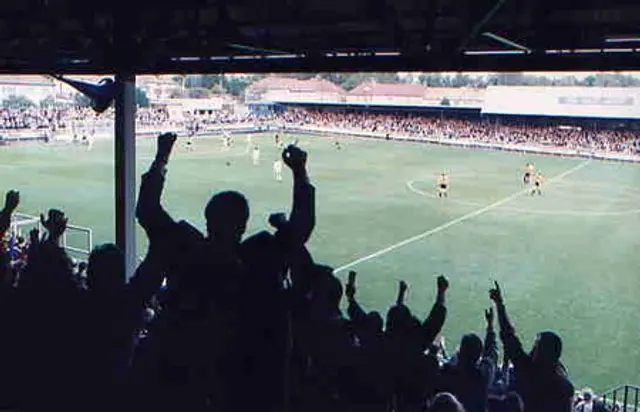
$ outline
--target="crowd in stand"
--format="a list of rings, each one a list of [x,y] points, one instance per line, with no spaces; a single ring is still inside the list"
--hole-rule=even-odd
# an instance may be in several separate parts
[[[632,154],[636,152],[636,143],[640,138],[640,132],[633,130],[612,130],[600,128],[571,126],[563,127],[558,124],[542,125],[524,122],[517,124],[500,124],[499,120],[459,119],[432,115],[386,114],[356,111],[335,111],[296,109],[279,114],[275,120],[288,124],[322,126],[357,131],[363,131],[422,137],[439,138],[487,143],[532,146],[541,146],[600,152]]]
[[[49,107],[0,108],[0,131],[49,129],[53,131],[90,125],[93,127],[103,125],[112,127],[115,114],[112,108],[98,116],[89,107],[65,106]],[[137,113],[137,123],[141,126],[166,126],[169,120],[168,112],[161,108],[138,108]]]
[[[0,253],[0,325],[4,332],[0,345],[0,406],[28,410],[278,411],[439,412],[570,412],[574,407],[574,390],[561,360],[563,342],[555,332],[540,331],[530,352],[526,352],[509,318],[500,286],[496,283],[487,296],[487,311],[477,317],[486,330],[484,338],[472,333],[464,335],[454,353],[446,354],[440,333],[446,321],[449,281],[443,275],[434,280],[435,300],[427,319],[419,319],[410,309],[406,299],[408,284],[400,281],[397,298],[385,314],[366,310],[358,299],[355,271],[343,285],[331,268],[315,261],[305,246],[315,228],[315,190],[306,172],[307,153],[295,146],[286,147],[281,156],[293,175],[293,205],[289,216],[276,212],[268,218],[272,229],[244,237],[250,211],[247,199],[236,191],[222,191],[212,196],[205,208],[206,234],[168,214],[161,201],[175,134],[159,135],[156,158],[141,179],[136,215],[149,240],[147,254],[128,283],[125,278],[123,252],[113,244],[100,245],[91,252],[87,266],[76,267],[60,244],[68,221],[62,211],[52,209],[40,219],[44,234],[34,229],[27,240],[14,241]],[[10,229],[11,216],[21,202],[18,192],[10,191],[0,214],[0,238]],[[22,252],[15,256],[16,243]]]
[[[204,127],[237,124],[275,123],[282,126],[291,125],[306,125],[335,128],[360,132],[375,132],[398,136],[409,136],[415,138],[434,138],[494,144],[545,147],[591,152],[627,154],[636,154],[640,134],[638,130],[569,126],[563,127],[556,122],[545,125],[528,122],[514,123],[502,123],[495,119],[464,119],[434,115],[400,114],[389,114],[358,111],[332,111],[313,109],[291,109],[284,112],[269,114],[235,114],[223,111],[192,116],[182,125],[188,128],[195,120]],[[112,127],[114,116],[113,108],[96,118],[89,108],[66,107],[62,108],[30,108],[16,109],[0,108],[0,130],[17,130],[49,128],[53,131],[64,129],[80,130]],[[139,127],[160,127],[173,125],[167,110],[163,108],[137,108],[137,123]]]

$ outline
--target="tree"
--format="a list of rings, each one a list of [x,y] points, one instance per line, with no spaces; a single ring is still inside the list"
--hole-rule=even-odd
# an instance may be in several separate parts
[[[150,103],[148,97],[146,93],[143,89],[136,87],[136,105],[139,107],[149,107]]]
[[[596,77],[593,75],[589,75],[583,79],[583,83],[585,86],[592,87],[596,84]]]
[[[174,90],[169,93],[169,98],[172,99],[176,99],[185,98],[186,94],[187,93],[182,91],[184,90],[178,89],[176,90]]]
[[[188,98],[200,99],[209,98],[211,94],[211,91],[207,89],[203,88],[190,88],[186,90],[186,93]]]
[[[344,90],[349,91],[353,89],[362,83],[370,79],[371,78],[362,73],[352,73],[346,75],[343,82],[340,85]]]
[[[216,74],[208,74],[202,75],[189,75],[186,77],[185,86],[187,88],[196,88],[211,89],[214,85],[222,83],[222,75]]]
[[[457,73],[451,80],[451,86],[454,87],[462,87],[469,86],[471,83],[471,77],[467,75],[459,73]]]
[[[422,84],[431,87],[452,87],[453,80],[450,76],[437,73],[429,73],[427,74],[422,74],[418,77],[418,81]],[[461,83],[465,81],[464,75],[459,75],[458,79]]]
[[[46,98],[42,99],[39,103],[40,107],[54,107],[62,105],[52,96],[47,96]]]
[[[401,82],[401,80],[398,74],[394,72],[384,72],[380,73],[372,73],[368,76],[378,82],[383,83],[397,83]]]
[[[22,108],[35,106],[34,102],[26,97],[21,95],[11,95],[4,99],[2,103],[3,107],[16,108]]]
[[[440,103],[441,106],[451,106],[451,102],[448,97],[443,97]]]
[[[255,80],[248,76],[225,76],[223,81],[225,90],[230,94],[237,96],[242,96],[247,86],[257,80]]]

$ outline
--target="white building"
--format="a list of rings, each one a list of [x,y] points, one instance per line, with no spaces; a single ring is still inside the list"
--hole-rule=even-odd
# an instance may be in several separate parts
[[[48,97],[55,97],[58,90],[56,83],[53,79],[43,76],[0,76],[0,101],[12,96],[23,96],[37,104]]]
[[[139,76],[136,82],[138,87],[144,91],[152,104],[158,101],[170,99],[175,93],[179,93],[182,89],[181,85],[173,80],[170,76]]]

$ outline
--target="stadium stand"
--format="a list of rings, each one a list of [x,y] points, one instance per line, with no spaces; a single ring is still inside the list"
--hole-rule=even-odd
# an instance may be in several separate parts
[[[75,269],[60,243],[68,225],[63,211],[49,210],[44,233],[34,232],[21,245],[20,266],[0,253],[0,324],[5,332],[0,340],[0,406],[20,410],[146,410],[391,411],[567,411],[573,409],[571,385],[560,361],[562,340],[552,332],[541,332],[531,356],[523,353],[496,283],[491,294],[503,348],[511,360],[496,367],[491,335],[494,313],[486,312],[486,341],[466,335],[452,360],[443,360],[443,350],[432,341],[446,320],[448,280],[441,276],[435,286],[437,298],[427,320],[416,319],[403,298],[403,284],[384,321],[377,312],[343,314],[338,304],[344,292],[351,301],[356,298],[355,281],[343,287],[328,267],[315,263],[305,246],[314,226],[314,191],[305,173],[305,152],[288,147],[283,160],[294,172],[294,202],[299,213],[273,219],[274,233],[266,232],[239,243],[248,215],[247,200],[235,191],[215,194],[206,208],[207,234],[203,235],[182,221],[176,223],[160,205],[173,136],[159,137],[157,157],[141,183],[137,217],[150,238],[148,253],[130,282],[124,283],[123,261],[132,255],[131,213],[133,174],[133,140],[132,115],[135,74],[149,73],[243,72],[349,70],[521,71],[532,70],[638,70],[637,27],[640,5],[628,1],[580,2],[565,0],[415,2],[408,0],[368,2],[214,1],[148,2],[76,2],[68,0],[27,0],[0,3],[0,71],[7,72],[93,74],[116,72],[119,133],[115,135],[116,193],[116,240],[123,250],[108,244],[94,248],[87,267]],[[435,141],[470,142],[497,138],[480,130],[478,119],[421,116],[414,127],[411,113],[378,113],[369,119],[352,110],[371,106],[369,96],[348,107],[348,94],[332,104],[348,109],[335,115],[349,133],[368,136],[425,139],[425,132],[435,132]],[[548,151],[565,151],[564,145],[577,145],[582,151],[631,152],[630,138],[610,127],[586,128],[581,124],[502,118],[494,126],[500,143],[486,143],[491,147],[527,146],[530,141]],[[211,128],[287,126],[338,133],[324,124],[325,110],[310,110],[202,120]],[[628,385],[596,401],[591,394],[581,407],[638,410],[638,401],[627,404]],[[483,109],[475,97],[457,99],[431,90],[418,107],[447,106]],[[0,214],[0,232],[6,232],[20,200],[17,192],[10,191]],[[17,136],[41,121],[9,122],[6,136]],[[409,97],[395,101],[400,108],[416,103]],[[283,102],[267,102],[268,109],[283,109]],[[166,127],[141,118],[138,123],[150,122],[148,130]],[[567,131],[556,141],[549,128]],[[501,41],[486,49],[487,36]],[[624,391],[624,405],[608,401],[617,398]],[[5,251],[10,254],[17,249],[13,239]],[[447,370],[448,380],[432,379]],[[499,379],[486,378],[494,370]]]
[[[330,267],[315,263],[305,245],[315,225],[314,189],[305,173],[305,152],[289,146],[282,157],[294,172],[294,209],[289,219],[272,219],[274,233],[264,231],[239,244],[245,219],[246,198],[234,191],[215,194],[206,208],[208,235],[203,235],[183,221],[175,222],[159,205],[174,135],[164,134],[158,138],[158,154],[141,185],[137,215],[150,240],[149,250],[128,284],[120,270],[122,252],[112,244],[92,246],[90,230],[69,225],[62,211],[50,210],[45,221],[15,213],[20,195],[10,191],[0,215],[0,292],[5,313],[21,313],[16,318],[0,317],[0,323],[9,333],[0,362],[5,367],[0,379],[10,391],[0,395],[0,407],[139,410],[144,409],[245,411],[259,406],[268,410],[316,411],[341,410],[393,412],[432,411],[629,411],[638,409],[640,388],[626,384],[597,395],[587,388],[575,392],[561,361],[562,341],[554,332],[542,331],[530,355],[524,352],[507,313],[498,284],[489,294],[496,308],[485,313],[486,336],[464,335],[455,354],[446,352],[440,331],[446,319],[448,279],[440,277],[435,285],[437,298],[426,320],[417,319],[405,302],[406,283],[400,282],[397,301],[388,309],[385,321],[378,311],[366,312],[357,299],[355,279],[343,286]],[[401,87],[367,81],[348,93],[326,80],[287,80],[267,76],[251,90],[255,105],[278,104],[281,110],[258,111],[240,115],[222,111],[195,113],[175,124],[166,108],[140,108],[136,114],[140,134],[150,136],[167,127],[189,128],[198,122],[203,132],[283,130],[388,139],[639,161],[637,149],[638,133],[631,118],[596,123],[584,117],[570,117],[579,107],[636,104],[620,90],[583,97],[578,89],[561,89],[550,95],[538,88],[434,89],[415,84]],[[37,139],[42,129],[61,134],[110,133],[113,127],[113,109],[96,118],[87,108],[2,109],[0,128],[12,140]],[[67,246],[64,235],[73,229],[89,233],[88,250]],[[522,105],[512,110],[500,102],[506,97],[529,96],[530,112]],[[444,108],[417,110],[420,106],[438,106],[444,96],[468,111]],[[52,339],[45,345],[36,345],[39,336],[22,325],[28,324]],[[242,306],[245,299],[258,302],[263,314]],[[30,234],[15,229],[23,222],[36,224]],[[88,254],[88,261],[78,261],[70,256],[79,251]],[[64,369],[69,379],[56,384],[56,374]],[[348,306],[346,315],[339,308],[344,293]],[[521,111],[531,116],[512,116],[512,111]]]

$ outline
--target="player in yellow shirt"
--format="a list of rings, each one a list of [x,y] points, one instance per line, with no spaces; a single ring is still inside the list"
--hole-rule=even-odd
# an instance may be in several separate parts
[[[534,178],[534,186],[531,192],[532,197],[534,194],[542,195],[541,189],[542,185],[544,182],[544,177],[541,172],[537,172],[537,173]]]
[[[524,178],[523,180],[525,184],[529,184],[531,181],[531,179],[534,175],[536,170],[534,165],[531,163],[527,163],[525,167],[525,171]]]
[[[448,197],[449,179],[449,178],[446,173],[442,173],[439,177],[438,175],[437,183],[438,197]]]

